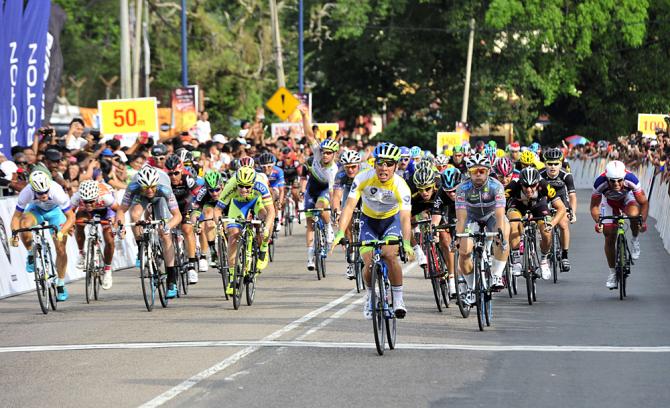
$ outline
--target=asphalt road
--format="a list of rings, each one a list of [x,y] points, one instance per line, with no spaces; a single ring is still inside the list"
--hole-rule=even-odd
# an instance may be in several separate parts
[[[0,301],[0,405],[10,407],[67,406],[132,407],[136,406],[353,407],[368,405],[396,407],[466,407],[489,406],[547,407],[666,407],[670,398],[668,371],[670,364],[670,278],[667,273],[670,260],[653,228],[641,237],[642,256],[632,270],[627,300],[618,301],[618,292],[605,289],[606,270],[601,237],[596,235],[585,207],[589,193],[581,191],[578,223],[573,226],[572,271],[560,275],[558,284],[540,282],[537,303],[528,307],[522,287],[517,298],[509,299],[503,292],[494,298],[494,324],[482,333],[478,329],[475,315],[463,320],[455,307],[438,314],[429,285],[417,265],[406,265],[405,296],[409,310],[407,318],[398,324],[398,349],[379,357],[375,350],[371,324],[362,317],[361,295],[355,293],[353,282],[345,279],[342,251],[328,260],[328,277],[320,282],[305,267],[304,230],[300,226],[295,236],[278,240],[277,259],[260,278],[255,305],[233,310],[231,301],[224,301],[219,275],[210,269],[184,298],[171,302],[168,308],[146,312],[142,299],[137,269],[116,272],[113,287],[92,304],[85,304],[83,281],[70,284],[71,298],[46,316],[41,313],[34,292]]]

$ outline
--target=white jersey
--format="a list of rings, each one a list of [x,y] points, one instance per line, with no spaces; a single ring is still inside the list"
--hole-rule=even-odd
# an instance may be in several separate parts
[[[17,211],[22,212],[31,204],[45,211],[49,211],[58,206],[63,212],[68,211],[71,207],[70,198],[68,195],[59,184],[52,180],[48,194],[48,200],[44,201],[39,200],[30,185],[23,188],[19,194],[16,209]]]
[[[324,167],[321,162],[322,158],[322,154],[319,142],[315,141],[311,146],[313,153],[313,157],[307,160],[306,165],[309,172],[308,183],[308,189],[322,190],[326,188],[332,191],[334,184],[338,169],[335,159],[328,165]]]

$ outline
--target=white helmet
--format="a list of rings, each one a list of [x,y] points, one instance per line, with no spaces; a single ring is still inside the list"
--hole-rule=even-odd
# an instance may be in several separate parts
[[[147,165],[141,168],[137,174],[137,180],[140,185],[144,187],[150,187],[158,185],[159,176],[157,170],[151,166]]]
[[[30,174],[29,179],[29,183],[35,193],[44,193],[49,191],[51,183],[51,176],[43,171],[35,171]]]
[[[620,161],[615,160],[608,163],[605,169],[605,174],[608,179],[623,179],[626,173],[626,169],[624,163]]]
[[[343,164],[357,164],[361,162],[361,158],[360,154],[356,151],[352,150],[346,150],[341,154],[340,159],[340,163]]]
[[[480,166],[483,167],[490,168],[492,164],[488,157],[480,153],[476,153],[470,156],[465,159],[466,163],[466,167],[469,169],[472,167]]]
[[[443,154],[439,154],[435,159],[434,164],[440,166],[444,166],[449,164],[449,158],[445,155]]]
[[[79,187],[79,191],[80,197],[83,201],[92,201],[98,199],[99,195],[99,186],[97,181],[91,180],[86,180],[81,183]]]

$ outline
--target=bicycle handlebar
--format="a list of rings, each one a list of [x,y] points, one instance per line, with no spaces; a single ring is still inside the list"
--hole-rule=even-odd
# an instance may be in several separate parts
[[[642,220],[642,216],[640,215],[636,216],[618,215],[614,215],[612,216],[600,216],[599,218],[599,222],[601,222],[604,220],[636,220],[641,222]]]
[[[139,226],[144,227],[142,226],[156,225],[165,223],[165,221],[163,220],[156,220],[150,221],[140,220],[133,223],[124,224],[124,226],[131,227],[135,226]]]
[[[59,228],[57,226],[48,224],[47,223],[43,223],[43,224],[36,225],[31,227],[21,228],[16,230],[12,230],[12,235],[15,235],[22,232],[29,232],[38,231],[46,229],[50,229],[54,231],[55,231]]]
[[[94,219],[86,220],[76,220],[75,223],[77,225],[99,225],[97,224],[104,225],[108,225],[112,224],[112,221],[108,220],[104,220],[93,218]]]
[[[221,218],[221,221],[226,222],[236,223],[245,224],[249,223],[253,225],[261,225],[263,222],[260,220],[255,220],[257,219],[252,220],[248,220],[231,218]]]
[[[332,211],[332,208],[311,208],[313,209],[308,209],[298,210],[298,212],[313,212],[328,211]]]

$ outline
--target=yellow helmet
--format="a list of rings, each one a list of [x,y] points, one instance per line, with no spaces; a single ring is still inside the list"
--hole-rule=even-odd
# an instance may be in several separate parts
[[[504,157],[506,153],[505,152],[503,149],[498,148],[496,151],[496,157],[499,158]]]
[[[520,158],[520,162],[525,165],[534,165],[536,160],[535,155],[532,151],[528,150],[522,152]]]
[[[256,178],[256,171],[250,167],[245,166],[239,168],[236,173],[237,186],[253,186]]]

